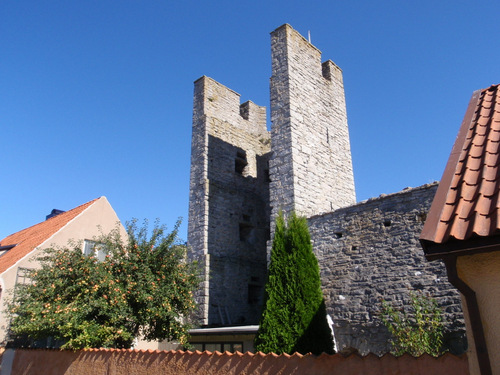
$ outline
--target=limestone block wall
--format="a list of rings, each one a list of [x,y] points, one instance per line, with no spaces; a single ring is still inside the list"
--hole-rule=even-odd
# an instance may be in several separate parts
[[[200,307],[200,325],[256,324],[259,320],[266,269],[266,243],[269,238],[269,183],[268,162],[270,150],[270,136],[267,130],[265,108],[249,102],[240,105],[240,95],[208,77],[201,77],[195,84],[193,122],[188,239],[191,257],[199,260],[203,267],[204,282],[198,296]]]
[[[346,347],[354,347],[363,352],[383,353],[388,351],[388,334],[377,315],[381,305],[381,298],[402,305],[408,305],[408,291],[421,290],[435,297],[445,312],[447,323],[449,345],[454,352],[463,352],[466,347],[464,321],[459,293],[448,281],[444,265],[440,262],[430,262],[426,261],[418,239],[437,187],[435,183],[362,202],[327,214],[311,217],[309,221],[311,236],[314,242],[314,250],[318,258],[328,314],[332,317],[334,324],[334,332],[339,349]]]
[[[301,215],[310,216],[332,211],[355,203],[355,193],[342,74],[341,70],[331,60],[321,64],[321,52],[290,26],[285,24],[271,33],[272,67],[271,88],[272,158],[270,162],[271,180],[270,190],[273,218],[281,208],[285,213],[295,209]]]

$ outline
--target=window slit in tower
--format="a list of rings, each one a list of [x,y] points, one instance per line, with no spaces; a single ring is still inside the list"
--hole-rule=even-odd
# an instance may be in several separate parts
[[[245,169],[245,168],[248,164],[247,159],[246,152],[242,151],[238,151],[236,155],[235,164],[235,172],[241,175],[242,175]]]

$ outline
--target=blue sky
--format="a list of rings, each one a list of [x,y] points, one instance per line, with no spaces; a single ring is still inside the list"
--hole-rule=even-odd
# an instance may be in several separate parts
[[[0,2],[0,138],[2,145],[0,168],[3,178],[0,187],[0,238],[43,220],[52,208],[67,210],[102,195],[106,196],[122,221],[157,217],[171,228],[179,216],[185,217],[180,236],[186,239],[193,81],[206,74],[241,94],[242,101],[250,100],[269,107],[269,79],[271,72],[269,32],[287,22],[305,36],[310,30],[312,43],[323,52],[323,60],[331,59],[343,69],[357,197],[358,201],[431,182],[440,178],[472,92],[500,82],[499,67],[500,3],[495,1],[254,1],[250,2],[234,1],[23,1],[5,0]]]

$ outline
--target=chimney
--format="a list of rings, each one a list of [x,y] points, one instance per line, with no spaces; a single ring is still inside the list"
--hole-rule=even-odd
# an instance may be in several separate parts
[[[53,209],[50,214],[46,216],[46,220],[47,220],[60,214],[65,212],[65,211],[57,209]]]

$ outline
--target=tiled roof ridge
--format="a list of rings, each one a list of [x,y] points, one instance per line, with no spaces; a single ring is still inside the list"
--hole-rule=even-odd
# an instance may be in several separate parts
[[[481,90],[482,91],[493,90],[491,89],[498,88],[500,86],[500,82],[499,84],[493,84],[488,87]]]
[[[5,237],[4,239],[0,240],[0,244],[3,246],[10,245],[14,245],[9,243],[4,243],[4,241],[10,237],[12,237],[21,233],[29,230],[36,226],[46,222],[48,222],[56,218],[60,219],[64,215],[70,215],[76,210],[78,210],[82,208],[82,206],[88,206],[92,205],[96,201],[102,198],[102,196],[82,204],[67,211],[65,211],[57,215],[50,218],[37,223],[13,233]]]
[[[88,352],[111,352],[124,353],[151,354],[155,353],[160,354],[182,355],[215,356],[230,356],[228,357],[236,356],[240,357],[244,356],[248,356],[252,357],[256,356],[263,357],[284,358],[291,359],[296,358],[300,359],[305,358],[330,358],[335,357],[347,359],[351,357],[363,358],[370,357],[381,359],[385,357],[392,357],[396,358],[403,357],[408,357],[416,359],[423,357],[430,357],[438,359],[448,357],[462,358],[467,357],[466,352],[458,355],[447,352],[437,357],[432,356],[426,353],[416,356],[406,353],[399,355],[395,355],[389,352],[378,355],[372,352],[365,354],[355,353],[351,353],[347,355],[340,353],[331,354],[323,353],[319,355],[315,355],[311,353],[303,354],[296,352],[292,354],[282,353],[283,354],[256,352],[252,352],[248,351],[244,352],[228,352],[230,351],[220,352],[218,351],[180,350],[138,349],[126,348],[83,348],[75,351]],[[22,348],[22,350],[33,351],[61,351],[74,352],[75,350],[69,349],[47,348]]]

